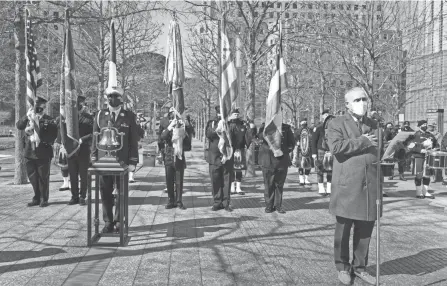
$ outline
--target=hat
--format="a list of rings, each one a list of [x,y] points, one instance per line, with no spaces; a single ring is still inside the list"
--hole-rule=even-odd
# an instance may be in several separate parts
[[[431,122],[427,125],[430,126],[436,126],[436,123],[432,122]]]
[[[115,86],[109,86],[108,88],[107,86],[106,92],[105,90],[106,95],[117,95],[122,96],[124,92],[122,88]]]
[[[403,125],[410,125],[410,122],[408,121],[404,121]]]
[[[419,121],[418,122],[417,127],[423,126],[422,125],[427,123],[427,121],[425,120],[421,120]]]
[[[38,96],[36,100],[36,103],[47,103],[48,101],[48,100],[42,97]]]
[[[327,114],[331,113],[330,112],[330,110],[328,109],[324,109],[322,113],[322,115]]]
[[[220,106],[215,106],[215,111],[218,113],[220,113]]]
[[[105,91],[106,95],[119,95],[123,96],[124,92],[122,88],[118,86],[117,76],[116,57],[116,51],[115,32],[115,28],[114,23],[112,20],[111,27],[110,48],[109,72],[108,81],[108,86]]]
[[[302,125],[303,124],[307,124],[307,118],[303,119],[300,123]]]
[[[239,113],[239,108],[236,107],[232,109],[231,113]]]

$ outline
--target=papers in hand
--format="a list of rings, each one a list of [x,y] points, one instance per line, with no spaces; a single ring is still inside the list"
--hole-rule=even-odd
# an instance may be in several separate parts
[[[405,140],[406,141],[417,132],[413,131],[402,131],[398,133],[397,133],[395,137],[390,141],[388,146],[382,158],[382,160],[388,160],[393,159],[395,152],[403,148],[406,148],[404,144]]]

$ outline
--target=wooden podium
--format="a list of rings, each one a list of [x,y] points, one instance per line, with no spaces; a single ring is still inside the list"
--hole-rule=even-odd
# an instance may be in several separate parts
[[[128,239],[128,170],[127,166],[121,166],[114,157],[104,157],[96,161],[92,165],[88,170],[88,194],[87,201],[88,207],[87,220],[87,245],[91,246],[94,244],[101,244],[97,241],[102,237],[120,237],[120,246],[124,246]],[[118,206],[116,203],[114,207],[119,207],[119,216],[120,228],[119,233],[99,233],[99,226],[100,223],[99,218],[99,195],[100,191],[99,186],[99,176],[114,176],[120,178],[120,186],[118,186]],[[95,213],[94,220],[95,232],[92,237],[92,176],[95,176]]]

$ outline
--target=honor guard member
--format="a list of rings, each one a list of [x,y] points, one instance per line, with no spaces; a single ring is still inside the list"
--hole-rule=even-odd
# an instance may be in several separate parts
[[[281,144],[281,150],[283,155],[279,157],[275,157],[266,140],[265,139],[263,134],[265,123],[263,123],[258,132],[258,137],[262,142],[259,151],[259,158],[258,160],[259,164],[262,168],[265,189],[264,196],[266,205],[265,212],[270,214],[276,210],[279,213],[284,214],[285,212],[282,207],[283,186],[287,176],[289,166],[291,165],[291,161],[289,153],[292,151],[295,145],[294,135],[289,125],[282,123],[281,129],[282,133]]]
[[[165,167],[165,173],[168,196],[168,204],[166,205],[166,209],[178,208],[182,210],[186,209],[182,201],[184,173],[186,166],[185,151],[190,151],[191,141],[190,135],[192,126],[187,123],[175,118],[175,114],[171,111],[169,115],[171,118],[169,125],[165,126],[160,125],[160,137],[164,145],[163,159]]]
[[[329,150],[326,133],[328,124],[330,120],[334,118],[331,114],[330,116],[328,108],[322,112],[322,118],[323,122],[316,127],[312,135],[312,157],[315,162],[316,170],[317,168],[318,189],[318,193],[323,196],[325,196],[331,193],[332,169],[332,155]],[[324,183],[324,173],[326,173],[327,182],[325,190]]]
[[[250,144],[252,139],[256,135],[254,130],[248,126],[240,119],[239,114],[239,108],[234,108],[231,113],[232,113],[229,119],[229,128],[231,133],[234,134],[234,138],[232,142],[234,163],[235,176],[235,180],[231,183],[231,193],[235,193],[243,195],[245,193],[241,190],[242,170],[246,170],[246,149]],[[254,127],[254,123],[252,126]]]
[[[414,166],[416,175],[415,180],[416,193],[416,197],[421,199],[426,198],[434,199],[435,197],[429,193],[430,177],[430,169],[426,165],[426,155],[427,151],[433,148],[437,144],[436,139],[431,133],[427,131],[427,121],[425,120],[418,121],[418,126],[420,130],[416,131],[415,136],[414,142],[409,144],[408,148],[413,152],[414,162],[415,166]]]
[[[34,108],[29,109],[26,115],[19,120],[16,124],[17,129],[24,130],[26,135],[23,139],[24,149],[25,147],[24,155],[26,163],[26,169],[28,177],[34,191],[34,197],[28,206],[33,206],[40,205],[40,207],[44,207],[48,206],[49,192],[49,182],[51,161],[53,157],[53,146],[54,142],[57,137],[57,125],[54,119],[44,112],[46,107],[47,100],[37,97]]]
[[[311,156],[311,139],[312,137],[311,130],[308,128],[307,119],[300,122],[300,128],[296,131],[294,135],[296,144],[298,144],[298,148],[296,148],[297,154],[294,155],[294,165],[298,167],[300,185],[304,186],[305,185],[309,185],[311,184],[308,178],[312,167]]]
[[[79,140],[80,147],[77,153],[68,158],[68,167],[70,178],[71,189],[72,197],[68,204],[71,205],[77,204],[84,205],[86,204],[86,198],[88,183],[87,178],[90,161],[90,157],[93,128],[93,116],[87,112],[84,103],[86,98],[82,95],[78,95],[77,105],[78,105],[79,130],[80,142]],[[80,182],[80,188],[79,185],[79,180]]]
[[[221,209],[224,209],[229,212],[233,210],[230,204],[230,190],[231,184],[234,180],[234,160],[233,156],[223,164],[222,161],[222,155],[219,149],[218,145],[220,138],[216,131],[217,126],[221,120],[220,110],[220,106],[215,106],[216,113],[216,117],[208,122],[206,128],[206,136],[209,142],[208,158],[209,168],[209,172],[211,179],[211,183],[213,191],[214,202],[212,208],[213,211],[217,211]],[[233,142],[234,133],[230,132],[229,135]]]
[[[128,110],[122,109],[122,98],[123,90],[118,87],[107,87],[106,92],[108,103],[108,107],[99,111],[94,117],[93,132],[100,132],[101,128],[107,127],[110,120],[113,127],[117,128],[119,133],[124,133],[123,140],[123,145],[121,149],[115,152],[112,152],[120,163],[128,166],[128,172],[134,172],[138,161],[138,130],[136,124],[135,114]],[[119,220],[119,200],[116,205],[115,216],[113,214],[113,209],[114,199],[113,195],[115,176],[100,176],[100,189],[102,201],[103,218],[105,223],[103,233],[112,233],[115,225],[117,233],[120,229]],[[96,138],[93,138],[92,151],[91,157],[93,162],[98,159],[98,150],[96,147]],[[120,187],[120,179],[116,176],[116,185]]]

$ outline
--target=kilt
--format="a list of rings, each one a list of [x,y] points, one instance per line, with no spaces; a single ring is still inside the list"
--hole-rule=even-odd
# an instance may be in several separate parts
[[[426,158],[424,157],[416,157],[414,158],[415,170],[416,178],[428,177],[432,175],[433,171],[433,170],[428,167],[426,163]]]
[[[234,169],[237,170],[245,170],[247,169],[246,158],[246,150],[244,149],[238,149],[233,152],[234,159]]]
[[[333,156],[327,151],[318,149],[317,158],[315,164],[316,168],[321,172],[330,172],[332,171],[333,161]],[[325,154],[328,153],[327,155]]]

